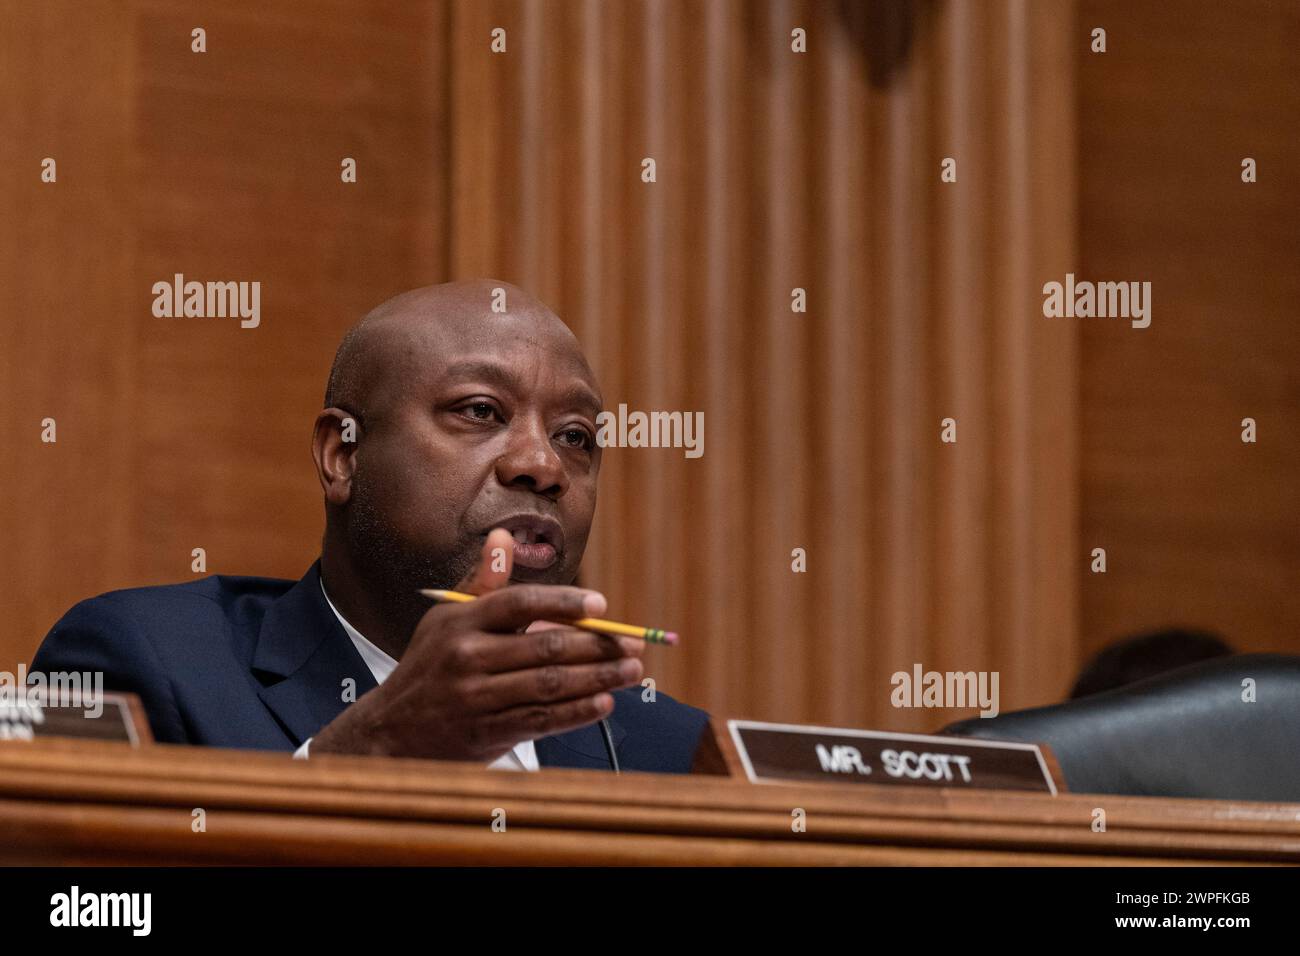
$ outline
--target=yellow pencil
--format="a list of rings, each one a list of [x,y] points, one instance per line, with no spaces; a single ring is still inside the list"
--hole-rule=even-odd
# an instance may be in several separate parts
[[[583,618],[572,622],[571,626],[603,634],[635,637],[654,643],[676,645],[680,639],[677,633],[656,628],[642,627],[594,618]],[[465,603],[476,599],[475,595],[449,590],[421,589],[420,594],[441,602]]]

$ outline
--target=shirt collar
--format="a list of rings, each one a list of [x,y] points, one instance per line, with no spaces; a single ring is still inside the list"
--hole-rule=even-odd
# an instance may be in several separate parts
[[[382,684],[397,666],[397,661],[381,649],[369,641],[346,620],[332,603],[321,579],[321,588],[328,605],[346,632],[374,677],[377,683]]]

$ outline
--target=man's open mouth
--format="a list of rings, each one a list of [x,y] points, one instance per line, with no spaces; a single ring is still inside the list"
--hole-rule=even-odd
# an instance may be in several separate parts
[[[520,567],[541,570],[548,568],[555,563],[563,546],[563,533],[560,525],[555,519],[535,514],[518,514],[497,520],[492,527],[504,528],[511,533],[514,539],[514,563]]]

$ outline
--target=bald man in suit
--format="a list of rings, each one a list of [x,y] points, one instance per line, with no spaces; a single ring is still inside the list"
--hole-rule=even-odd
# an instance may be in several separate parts
[[[607,611],[601,594],[574,585],[593,519],[601,452],[595,438],[601,393],[575,337],[551,311],[523,291],[500,281],[475,280],[416,289],[383,303],[346,334],[338,350],[313,434],[312,453],[325,501],[326,525],[320,558],[299,582],[218,575],[187,584],[113,592],[78,604],[54,626],[32,664],[39,671],[103,671],[106,687],[140,693],[159,741],[294,751],[299,758],[333,752],[474,761],[509,770],[557,766],[687,772],[708,715],[660,693],[641,694],[643,641],[591,634],[563,623]],[[471,604],[432,606],[419,590],[454,588],[480,595]],[[492,309],[496,289],[505,290],[506,312]]]

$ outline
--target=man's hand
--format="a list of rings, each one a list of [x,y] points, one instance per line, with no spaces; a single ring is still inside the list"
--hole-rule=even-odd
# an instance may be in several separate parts
[[[363,695],[311,740],[311,753],[352,753],[490,762],[508,752],[516,743],[581,728],[602,718],[613,710],[612,690],[639,683],[644,640],[595,634],[562,625],[547,623],[521,634],[535,622],[564,621],[605,614],[606,601],[598,592],[567,586],[522,584],[506,587],[512,568],[514,538],[504,529],[494,529],[486,539],[479,565],[457,588],[480,596],[474,603],[435,605],[421,619],[397,668],[381,686]]]

